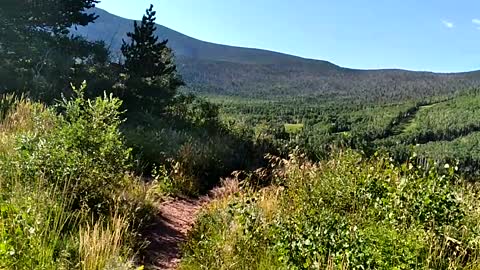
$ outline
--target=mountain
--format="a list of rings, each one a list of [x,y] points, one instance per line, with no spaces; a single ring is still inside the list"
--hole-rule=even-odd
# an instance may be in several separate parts
[[[449,74],[441,74],[400,70],[358,70],[343,68],[326,61],[307,59],[295,56],[264,50],[229,46],[211,43],[195,39],[161,25],[157,25],[157,35],[162,39],[167,39],[175,54],[179,70],[190,89],[201,94],[229,95],[264,98],[305,96],[312,97],[332,97],[338,99],[346,99],[387,101],[453,93],[464,88],[480,86],[480,72]],[[120,56],[120,46],[127,33],[133,29],[133,21],[109,13],[96,7],[93,11],[100,16],[94,24],[72,30],[74,34],[80,35],[91,41],[104,40],[115,58]]]
[[[192,38],[161,25],[157,25],[157,30],[156,34],[162,39],[168,39],[170,45],[174,50],[176,55],[186,57],[197,59],[232,62],[239,63],[268,64],[293,64],[299,61],[307,63],[312,61],[289,55],[264,50],[244,48],[222,45],[206,42]],[[122,38],[126,38],[126,33],[133,30],[133,21],[109,13],[96,7],[92,12],[96,13],[100,17],[94,23],[87,27],[80,27],[76,33],[86,37],[91,40],[103,40],[110,46],[113,51],[119,51],[122,44]],[[334,65],[325,61],[314,61],[334,68]]]

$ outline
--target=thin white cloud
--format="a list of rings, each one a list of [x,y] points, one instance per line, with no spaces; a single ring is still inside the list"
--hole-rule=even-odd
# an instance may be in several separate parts
[[[477,26],[475,27],[480,30],[480,19],[474,18],[476,19],[472,19],[472,23]]]
[[[450,28],[454,28],[454,23],[446,20],[442,20],[442,22],[444,25],[446,27],[452,29]]]

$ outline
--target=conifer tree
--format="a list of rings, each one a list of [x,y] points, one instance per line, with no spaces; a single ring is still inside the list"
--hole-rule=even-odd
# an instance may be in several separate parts
[[[87,10],[94,7],[100,0],[0,0],[0,93],[4,92],[29,90],[31,96],[41,99],[46,102],[51,101],[59,97],[61,92],[70,92],[70,82],[82,81],[91,77],[86,76],[84,70],[90,70],[100,65],[105,65],[108,60],[108,51],[102,44],[89,42],[79,37],[70,37],[68,33],[70,28],[75,25],[80,25],[84,26],[95,21],[98,16]]]
[[[171,49],[167,46],[168,40],[164,40],[160,42],[158,38],[155,34],[156,30],[155,17],[156,13],[152,5],[147,10],[140,23],[134,22],[134,32],[127,33],[127,37],[131,40],[127,43],[124,39],[121,50],[125,59],[124,67],[127,78],[125,83],[126,89],[124,98],[127,104],[133,105],[137,108],[141,107],[146,110],[153,111],[158,111],[163,109],[174,97],[179,86],[184,84],[177,72],[173,54]]]
[[[21,27],[29,29],[44,30],[58,34],[67,34],[69,28],[75,25],[79,25],[84,26],[94,21],[98,16],[92,13],[86,13],[87,10],[94,7],[100,0],[2,0],[0,3],[0,17],[11,27]]]

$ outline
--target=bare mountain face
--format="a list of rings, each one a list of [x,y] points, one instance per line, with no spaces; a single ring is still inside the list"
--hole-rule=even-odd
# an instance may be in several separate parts
[[[157,35],[162,39],[167,39],[176,56],[178,68],[187,84],[192,91],[203,94],[227,95],[262,98],[295,97],[312,97],[377,101],[390,101],[447,94],[480,85],[480,72],[445,74],[399,70],[355,70],[340,67],[326,61],[308,59],[270,51],[221,45],[198,40],[157,24]],[[119,57],[122,40],[133,27],[133,21],[113,15],[97,7],[93,12],[100,16],[95,23],[71,31],[92,41],[103,40],[111,50],[113,57]]]

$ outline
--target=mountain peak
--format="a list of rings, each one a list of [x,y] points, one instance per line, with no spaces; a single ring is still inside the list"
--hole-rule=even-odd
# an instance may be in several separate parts
[[[186,57],[200,60],[223,61],[235,63],[249,64],[265,64],[269,65],[286,64],[303,64],[320,63],[331,68],[338,68],[338,67],[326,61],[315,60],[307,59],[282,53],[265,50],[239,47],[217,44],[199,40],[183,34],[164,26],[157,24],[157,36],[161,39],[168,39],[169,45],[177,56]],[[121,40],[126,38],[126,33],[133,29],[133,20],[123,18],[112,14],[100,8],[95,8],[91,11],[99,16],[96,22],[85,27],[80,27],[72,32],[85,37],[89,40],[94,41],[102,40],[105,41],[113,53],[118,53],[122,44]]]
[[[411,95],[428,97],[432,95],[449,94],[463,88],[478,85],[480,76],[478,72],[457,74],[439,74],[428,72],[417,72],[401,70],[358,70],[343,68],[326,61],[308,59],[266,50],[236,47],[205,42],[188,36],[158,24],[156,35],[161,39],[168,39],[168,44],[175,52],[178,69],[191,91],[207,94],[211,94],[265,97],[293,96],[350,98],[354,97],[355,100],[368,98],[381,100],[386,99],[390,100]],[[104,41],[113,53],[114,57],[119,56],[122,40],[126,38],[126,33],[133,30],[133,21],[111,14],[104,10],[97,8],[91,11],[100,15],[96,22],[87,26],[72,30],[73,34],[77,34],[85,37],[91,41]]]

